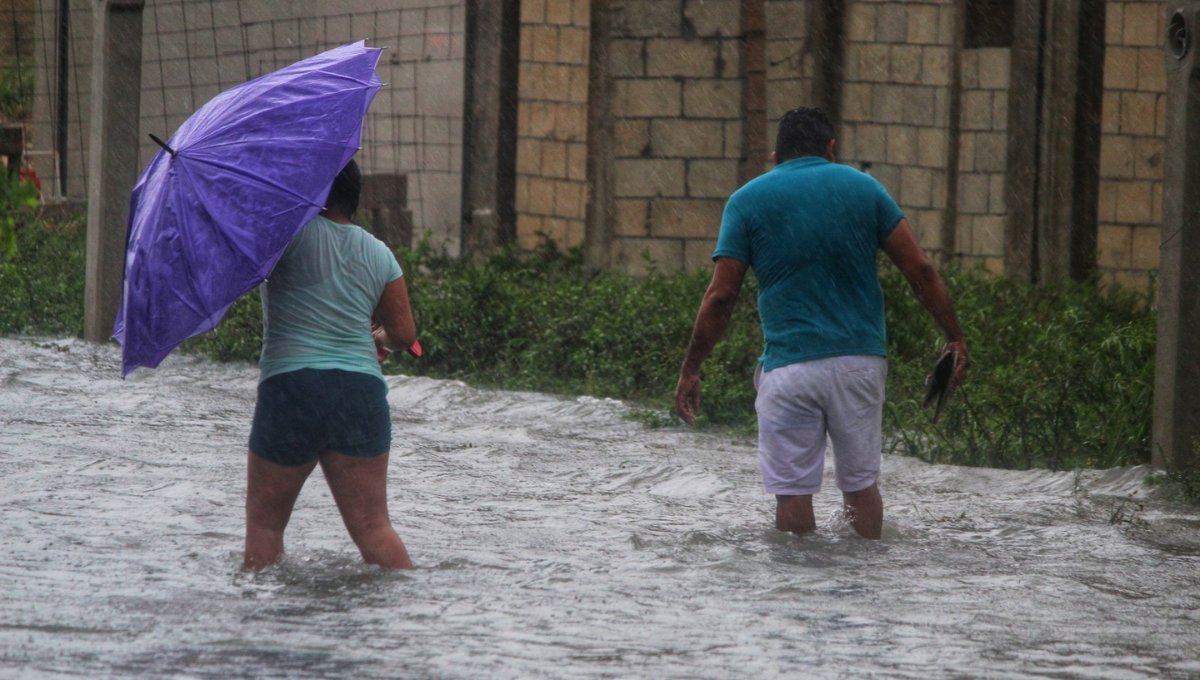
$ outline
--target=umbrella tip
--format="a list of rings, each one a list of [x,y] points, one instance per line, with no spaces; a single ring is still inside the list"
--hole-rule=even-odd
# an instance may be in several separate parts
[[[152,133],[148,136],[161,147],[169,153],[173,158],[177,155],[177,151],[169,146],[161,139]]]

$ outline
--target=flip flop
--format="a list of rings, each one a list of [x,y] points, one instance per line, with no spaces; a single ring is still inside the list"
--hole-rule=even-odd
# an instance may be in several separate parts
[[[923,408],[927,408],[932,404],[936,403],[932,423],[937,424],[943,405],[953,393],[951,386],[951,381],[954,375],[958,359],[956,351],[946,351],[939,358],[930,377],[926,380],[927,392],[923,404]]]

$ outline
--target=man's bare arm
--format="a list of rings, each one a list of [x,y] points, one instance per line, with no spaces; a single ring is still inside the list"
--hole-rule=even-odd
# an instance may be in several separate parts
[[[689,424],[695,424],[695,414],[699,409],[700,386],[699,369],[723,334],[737,300],[747,268],[745,263],[729,257],[721,257],[717,259],[713,276],[698,313],[686,356],[681,367],[681,373],[675,396],[676,409],[681,418]]]
[[[954,309],[953,304],[943,280],[926,254],[921,248],[906,220],[902,220],[882,248],[904,275],[918,299],[929,312],[945,336],[946,342],[945,349],[958,352],[959,359],[958,365],[952,384],[956,387],[962,379],[970,363],[963,332]]]

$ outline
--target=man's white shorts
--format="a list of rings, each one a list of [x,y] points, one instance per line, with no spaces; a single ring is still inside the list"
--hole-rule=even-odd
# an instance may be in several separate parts
[[[885,357],[856,355],[834,357],[798,363],[756,374],[756,408],[759,426],[759,459],[767,492],[776,495],[811,495],[819,491],[822,483],[827,435],[832,444],[837,485],[844,492],[861,491],[875,483],[880,472],[882,437],[881,430],[887,363]]]

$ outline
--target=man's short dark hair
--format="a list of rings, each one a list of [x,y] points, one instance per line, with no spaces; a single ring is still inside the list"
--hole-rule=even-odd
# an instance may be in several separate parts
[[[824,112],[816,108],[800,107],[785,113],[779,122],[775,151],[777,163],[805,156],[823,156],[829,143],[834,137],[833,126]]]
[[[347,216],[352,216],[357,212],[362,186],[362,174],[355,161],[351,159],[343,168],[335,178],[324,207],[339,210]]]

